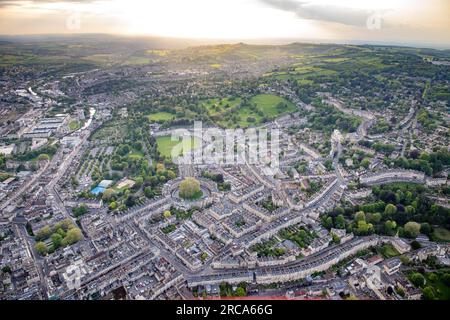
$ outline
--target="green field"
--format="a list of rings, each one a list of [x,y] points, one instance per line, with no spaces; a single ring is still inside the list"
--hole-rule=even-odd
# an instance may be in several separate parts
[[[152,121],[164,121],[173,120],[175,116],[174,114],[166,112],[157,112],[159,113],[155,113],[148,115],[148,119]]]
[[[446,229],[442,228],[435,228],[433,235],[436,240],[441,241],[450,242],[450,231]]]
[[[79,121],[75,120],[69,123],[69,128],[71,131],[75,131],[81,128],[81,125]]]
[[[256,110],[261,112],[262,116],[246,106],[238,110],[238,115],[240,119],[237,124],[241,127],[248,127],[254,125],[260,124],[264,117],[270,120],[274,119],[280,116],[293,112],[297,109],[294,104],[283,98],[278,96],[267,94],[262,94],[254,96],[250,99],[250,103],[256,105]],[[279,109],[276,107],[281,103],[285,104],[285,108]],[[250,117],[255,120],[254,122],[248,121]]]
[[[283,98],[274,95],[266,94],[262,94],[256,96],[251,99],[251,103],[255,103],[258,109],[262,111],[266,117],[272,118],[295,111],[296,109],[295,105]],[[287,106],[285,110],[279,111],[276,106],[280,103],[285,103]]]
[[[241,102],[241,98],[237,98],[229,97],[230,98],[226,98],[218,99],[218,98],[206,100],[201,102],[202,106],[207,109],[209,115],[212,116],[220,115],[222,112],[226,112],[229,108],[230,109],[237,107]]]
[[[11,175],[7,173],[0,172],[0,182],[2,182],[9,178],[10,176],[11,178]]]
[[[181,142],[175,141],[171,141],[171,136],[163,136],[161,137],[157,137],[156,140],[160,154],[168,158],[171,158],[171,153],[173,148]],[[185,153],[200,146],[200,140],[197,138],[192,138],[190,143],[188,142],[183,144],[183,153]]]
[[[443,282],[442,280],[442,276],[446,270],[448,273],[448,269],[446,269],[436,273],[427,273],[425,277],[427,282],[427,286],[431,286],[433,289],[435,295],[438,300],[449,300],[450,298],[450,287]],[[437,280],[436,277],[432,277],[432,274],[437,275],[438,275]]]
[[[397,256],[401,254],[391,245],[389,244],[385,244],[387,245],[383,245],[378,251],[384,258],[389,259]]]
[[[233,128],[238,127],[247,127],[260,124],[264,118],[270,120],[289,113],[293,112],[297,109],[294,104],[279,96],[268,94],[260,94],[253,97],[248,101],[248,105],[243,105],[243,99],[238,97],[233,97],[218,99],[219,98],[205,100],[200,103],[205,108],[212,120],[224,127]],[[238,121],[230,121],[230,115],[238,115]],[[277,108],[280,103],[284,104],[284,108]]]
[[[138,151],[134,151],[128,155],[128,158],[137,160],[138,159],[142,158],[145,155],[142,152]]]

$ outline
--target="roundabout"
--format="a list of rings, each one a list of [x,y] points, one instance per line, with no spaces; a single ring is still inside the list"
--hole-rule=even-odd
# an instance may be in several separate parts
[[[196,207],[198,208],[202,208],[210,204],[214,201],[215,195],[218,191],[215,183],[209,180],[201,178],[178,178],[167,183],[163,189],[163,196],[170,197],[176,207],[184,210]]]

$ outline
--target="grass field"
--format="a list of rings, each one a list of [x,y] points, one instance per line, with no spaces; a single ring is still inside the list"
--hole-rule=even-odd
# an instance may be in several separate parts
[[[450,231],[446,229],[442,228],[435,228],[433,235],[434,237],[435,238],[440,241],[450,242]]]
[[[11,178],[11,175],[7,173],[0,172],[0,182],[2,182],[9,178],[10,176]]]
[[[248,127],[254,125],[260,124],[263,118],[264,117],[268,119],[273,119],[278,117],[295,111],[296,109],[295,105],[287,100],[281,97],[275,95],[265,94],[261,94],[253,97],[250,101],[251,104],[255,104],[258,111],[261,111],[263,115],[258,114],[253,111],[248,107],[246,107],[239,109],[238,114],[240,119],[238,123],[240,127]],[[281,103],[285,104],[286,107],[283,109],[278,109],[277,106]],[[256,121],[252,122],[248,122],[249,118],[252,118]]]
[[[203,101],[202,105],[208,112],[212,119],[223,127],[230,128],[234,128],[238,126],[243,128],[260,124],[264,118],[273,119],[278,117],[295,111],[296,109],[294,104],[283,98],[275,95],[267,94],[259,94],[250,99],[249,103],[256,106],[256,111],[252,110],[251,106],[239,106],[242,102],[242,98],[233,98],[211,99]],[[230,114],[230,112],[236,113],[239,118],[239,120],[235,122],[231,122],[225,119],[222,115]],[[276,107],[282,102],[286,108],[280,109]]]
[[[344,62],[350,60],[350,58],[339,57],[336,57],[332,58],[324,59],[323,61],[330,63],[335,63]]]
[[[157,112],[159,113],[155,113],[148,115],[149,120],[154,121],[166,121],[174,119],[175,115],[167,112]]]
[[[256,96],[251,99],[251,103],[255,103],[257,105],[257,109],[261,110],[267,118],[272,118],[295,111],[296,109],[295,105],[283,98],[274,95],[266,94],[262,94]],[[287,106],[285,110],[279,111],[276,106],[280,103],[285,103]]]
[[[387,259],[395,257],[401,254],[391,245],[389,244],[385,244],[387,245],[383,245],[378,251],[383,257]]]
[[[131,159],[139,159],[143,157],[145,155],[142,152],[138,151],[134,151],[127,156]]]
[[[228,109],[232,108],[236,108],[235,107],[242,102],[240,98],[236,98],[228,97],[230,98],[226,98],[218,99],[219,98],[206,100],[201,102],[201,105],[207,109],[209,115],[212,116],[220,114]]]
[[[426,275],[427,285],[433,287],[435,295],[438,300],[449,300],[450,298],[450,287],[445,284],[442,280],[442,274],[446,271],[448,271],[448,269],[444,270],[443,270],[438,273],[440,275],[436,280],[436,277],[432,278],[432,273],[427,273]]]
[[[167,158],[171,158],[171,153],[173,148],[181,142],[175,141],[171,141],[171,136],[163,136],[161,137],[157,137],[156,142],[157,140],[158,149],[161,155],[167,157]],[[182,152],[185,153],[200,146],[200,142],[198,138],[192,138],[190,143],[188,142],[183,144],[183,147]]]
[[[79,121],[75,120],[69,123],[69,128],[71,131],[75,131],[81,128],[81,125]]]

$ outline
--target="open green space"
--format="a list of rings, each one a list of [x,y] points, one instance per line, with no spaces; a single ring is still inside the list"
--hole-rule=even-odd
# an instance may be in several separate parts
[[[236,108],[241,102],[241,99],[237,97],[226,97],[228,98],[223,98],[221,99],[217,98],[205,100],[201,102],[201,105],[207,110],[209,115],[212,116],[217,115],[230,109]]]
[[[219,98],[204,100],[201,104],[213,121],[225,128],[246,127],[254,126],[264,122],[295,111],[296,109],[295,105],[289,101],[281,97],[270,94],[260,94],[249,98],[231,97],[219,99]]]
[[[378,251],[384,258],[389,259],[397,256],[401,254],[390,244],[385,244],[378,249]]]
[[[251,103],[257,104],[257,109],[262,111],[266,117],[271,118],[271,119],[281,115],[289,113],[295,111],[296,109],[294,104],[281,97],[275,95],[267,94],[262,94],[255,96],[251,99]],[[286,106],[283,108],[278,108],[279,104],[283,104]]]
[[[69,123],[69,128],[71,131],[75,131],[81,128],[81,125],[79,121],[75,120]]]
[[[158,149],[161,155],[170,159],[173,148],[179,144],[182,143],[182,147],[181,149],[183,154],[190,151],[190,150],[198,148],[200,145],[200,140],[197,138],[191,138],[191,142],[180,139],[180,141],[173,141],[171,140],[171,136],[164,136],[156,138]]]
[[[148,119],[152,121],[166,121],[174,119],[175,115],[171,113],[167,112],[157,112],[159,113],[155,113],[148,115]]]
[[[440,227],[434,229],[433,235],[436,240],[441,241],[450,242],[450,231],[444,228]]]

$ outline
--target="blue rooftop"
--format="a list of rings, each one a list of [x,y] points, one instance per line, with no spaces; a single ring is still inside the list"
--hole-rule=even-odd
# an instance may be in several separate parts
[[[100,186],[97,186],[97,187],[91,190],[91,193],[95,195],[97,195],[104,192],[105,190],[105,188]]]

